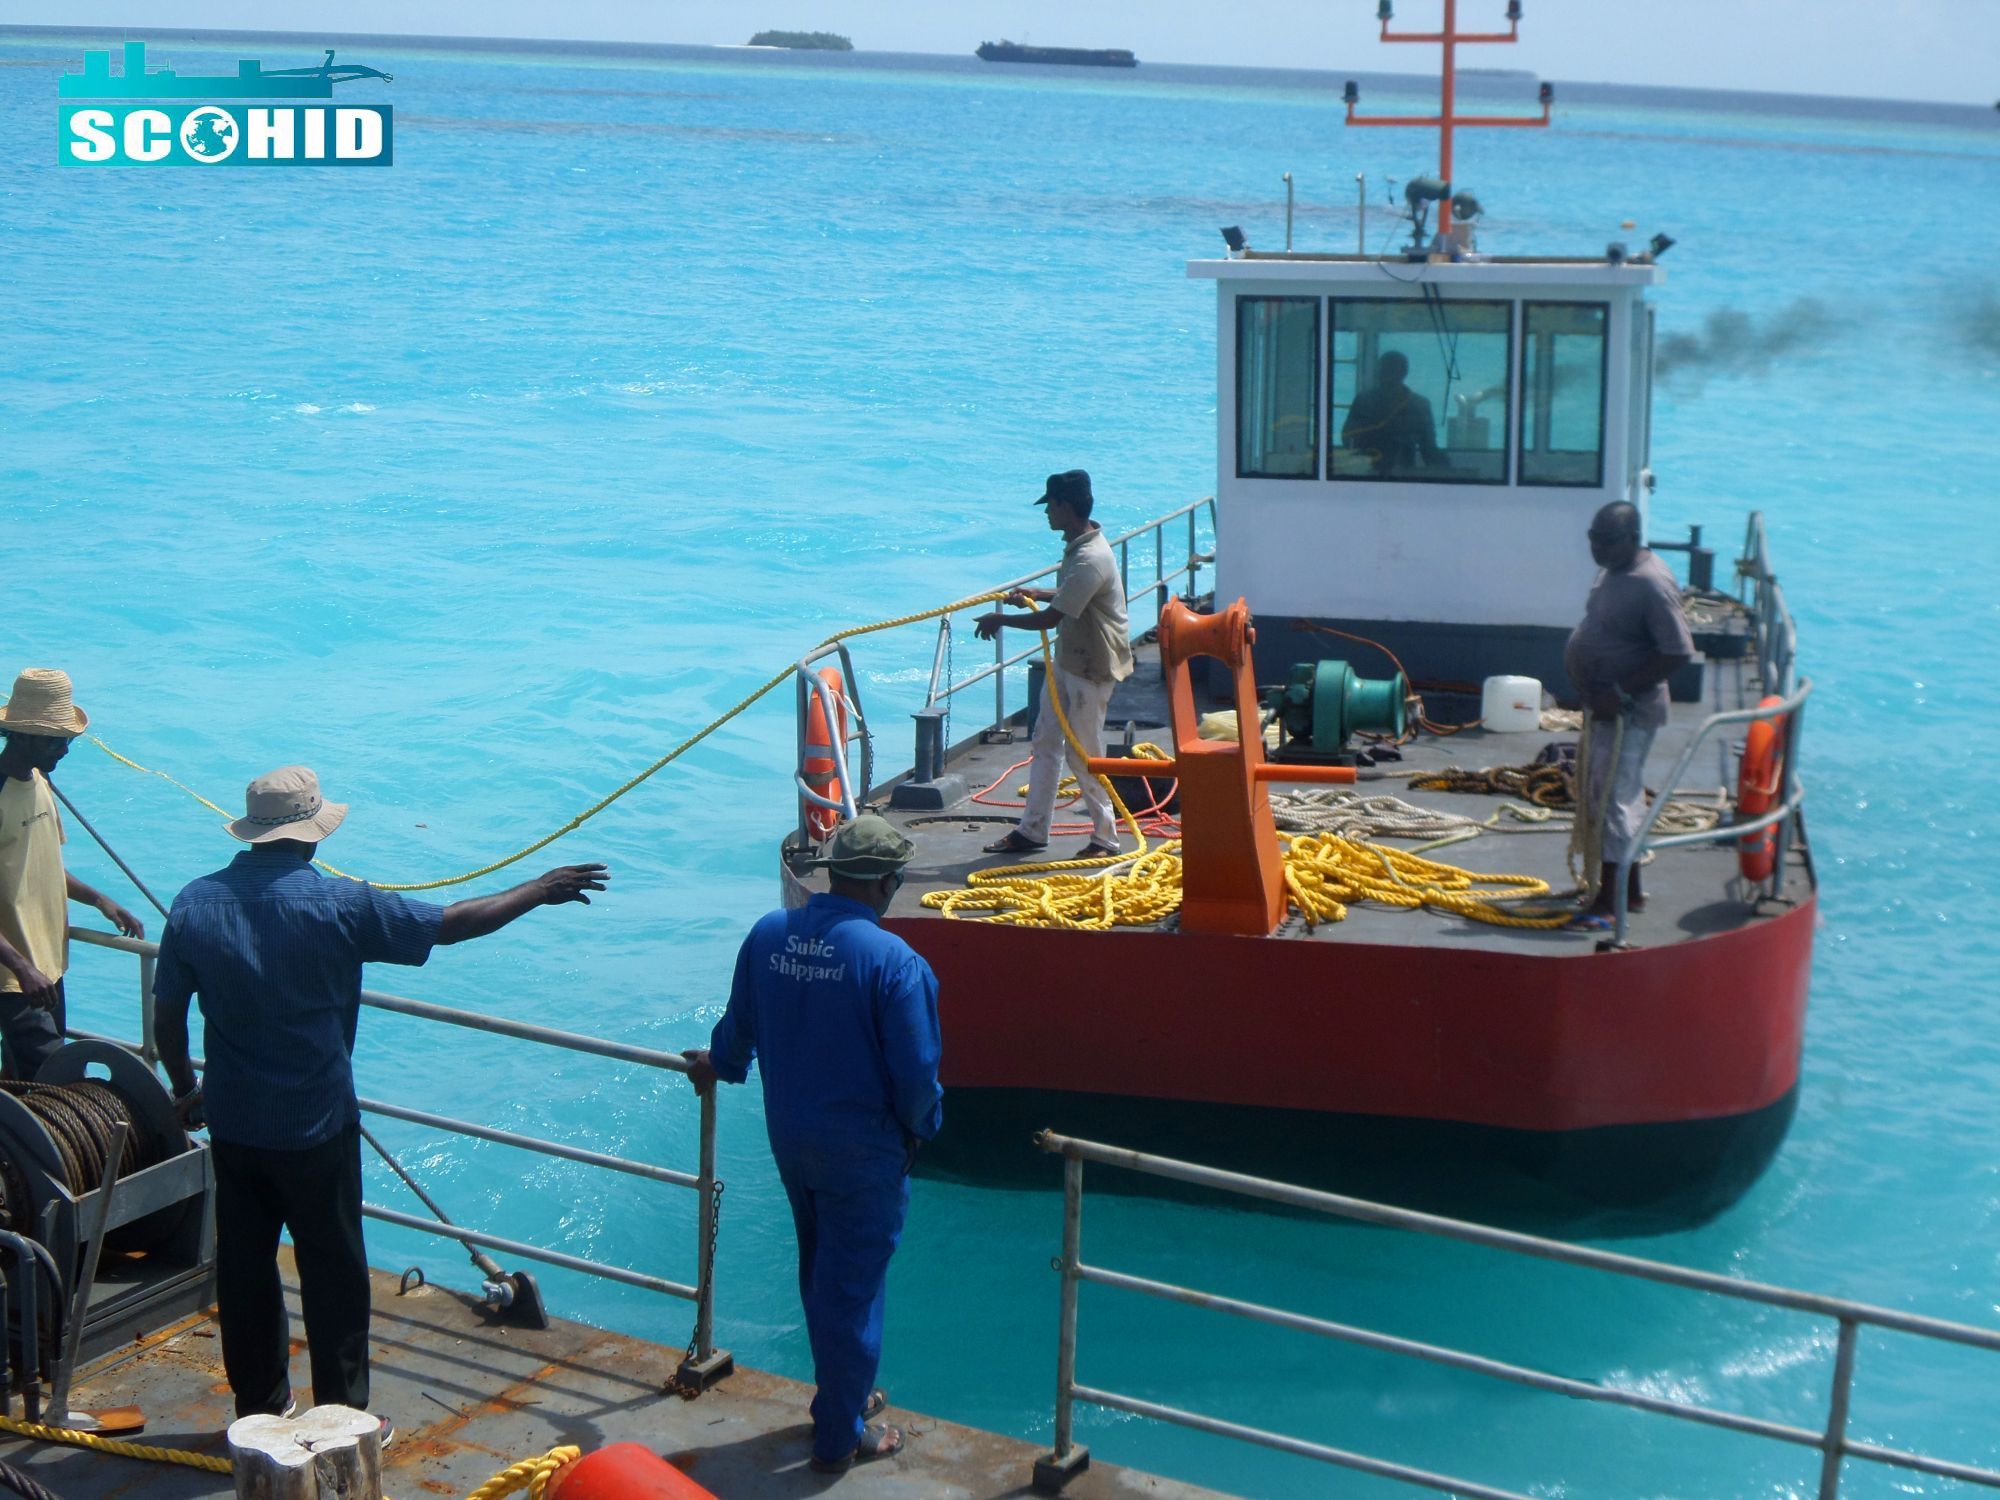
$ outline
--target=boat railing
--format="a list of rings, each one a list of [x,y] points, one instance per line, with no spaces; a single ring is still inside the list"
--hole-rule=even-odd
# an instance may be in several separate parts
[[[1719,730],[1760,721],[1774,722],[1780,727],[1781,768],[1778,800],[1770,809],[1752,818],[1739,817],[1706,830],[1656,836],[1654,830],[1670,799],[1664,795],[1653,797],[1626,857],[1618,863],[1614,891],[1614,946],[1623,945],[1626,939],[1630,870],[1651,851],[1704,843],[1735,842],[1742,846],[1765,829],[1776,827],[1774,856],[1770,875],[1758,885],[1760,896],[1777,897],[1783,886],[1788,856],[1804,800],[1804,787],[1797,773],[1805,707],[1814,687],[1811,678],[1803,678],[1789,697],[1754,707],[1709,715],[1686,743],[1670,774],[1659,785],[1678,788],[1699,751]]]
[[[1861,1329],[1878,1329],[2000,1354],[2000,1330],[1992,1330],[1509,1231],[1044,1132],[1036,1140],[1041,1149],[1063,1156],[1064,1172],[1060,1313],[1053,1451],[1034,1466],[1035,1488],[1054,1492],[1089,1465],[1088,1449],[1074,1441],[1074,1408],[1081,1403],[1233,1439],[1359,1472],[1477,1500],[1529,1500],[1512,1491],[1078,1382],[1078,1288],[1086,1282],[1476,1374],[1567,1397],[1613,1405],[1819,1451],[1818,1500],[1837,1500],[1844,1466],[1850,1459],[2000,1490],[2000,1471],[1856,1439],[1847,1431]],[[1271,1202],[1360,1223],[1425,1235],[1832,1320],[1837,1329],[1830,1388],[1821,1425],[1810,1428],[1707,1406],[1699,1402],[1570,1377],[1487,1356],[1109,1269],[1083,1261],[1081,1238],[1084,1163],[1122,1168],[1200,1188]]]
[[[1771,567],[1767,535],[1761,512],[1754,512],[1748,517],[1743,551],[1736,564],[1738,598],[1749,611],[1761,677],[1767,692],[1783,696],[1791,692],[1797,649],[1796,628],[1777,577]]]
[[[797,663],[794,672],[797,691],[795,781],[799,795],[797,848],[808,851],[812,846],[811,809],[829,809],[845,820],[853,819],[873,784],[873,742],[860,701],[860,688],[850,652],[845,642],[832,642],[813,649]],[[824,751],[832,765],[830,793],[811,784],[804,772],[813,707],[817,706],[828,728],[850,722],[857,734],[830,732]],[[813,669],[816,662],[837,657],[843,687],[837,691]],[[857,776],[850,765],[846,746],[850,738],[859,740],[861,765]]]
[[[1118,556],[1123,596],[1128,607],[1150,594],[1156,619],[1175,590],[1170,587],[1185,578],[1183,593],[1198,594],[1199,572],[1215,560],[1216,501],[1208,496],[1164,514],[1108,541]],[[940,618],[924,709],[918,713],[918,780],[932,779],[941,765],[944,745],[943,722],[951,697],[990,679],[994,686],[994,717],[987,734],[1004,737],[1008,727],[1007,692],[1009,669],[1040,655],[1040,643],[1009,655],[1003,635],[995,635],[993,662],[955,681],[949,675],[953,622],[949,615]],[[1036,585],[1058,572],[1053,565],[998,586],[1000,592]],[[1167,532],[1185,529],[1179,564],[1170,568]],[[1151,577],[1146,578],[1146,554],[1150,543]],[[928,737],[924,729],[927,714],[934,728]],[[1208,540],[1206,551],[1202,545],[1204,518]],[[1135,564],[1141,581],[1134,586]]]
[[[697,1193],[695,1278],[688,1284],[567,1252],[433,1218],[426,1218],[364,1202],[362,1214],[379,1221],[694,1303],[693,1339],[679,1378],[705,1384],[728,1368],[730,1355],[713,1347],[715,1232],[722,1185],[716,1175],[716,1091],[698,1096],[689,1088],[699,1110],[697,1167],[691,1172],[367,1097],[358,1099],[362,1112]],[[363,989],[360,1004],[425,1022],[476,1031],[677,1074],[690,1072],[688,1060],[676,1053]],[[159,1063],[153,990],[158,943],[72,926],[73,941],[132,954],[138,961],[140,1038],[100,1037],[134,1052],[150,1064]]]

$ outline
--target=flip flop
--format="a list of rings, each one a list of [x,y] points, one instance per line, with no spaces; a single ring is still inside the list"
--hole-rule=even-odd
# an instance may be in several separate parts
[[[899,1429],[889,1424],[864,1426],[860,1444],[846,1456],[836,1459],[824,1459],[814,1456],[809,1459],[809,1468],[814,1472],[824,1474],[843,1474],[856,1463],[896,1455],[904,1449],[904,1437]]]
[[[1568,930],[1609,931],[1613,929],[1614,923],[1610,918],[1594,912],[1582,912],[1571,918],[1564,926]]]
[[[862,1416],[864,1422],[881,1414],[888,1404],[888,1399],[885,1390],[878,1388],[870,1393],[864,1405]]]
[[[1105,858],[1118,855],[1123,852],[1115,845],[1109,845],[1093,840],[1081,849],[1074,857],[1079,860]]]
[[[1017,830],[1010,832],[998,840],[983,846],[983,852],[1001,854],[1016,854],[1037,853],[1045,851],[1047,847],[1046,843],[1036,843],[1024,838]]]

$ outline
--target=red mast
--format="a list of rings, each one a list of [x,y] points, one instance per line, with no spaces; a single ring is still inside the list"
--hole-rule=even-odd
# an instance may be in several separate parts
[[[1455,47],[1468,43],[1516,43],[1522,6],[1519,0],[1509,0],[1507,8],[1508,32],[1470,33],[1458,31],[1456,23],[1457,0],[1443,0],[1443,29],[1433,33],[1391,32],[1392,0],[1380,0],[1378,11],[1383,42],[1433,43],[1442,45],[1442,73],[1440,111],[1436,116],[1357,117],[1358,88],[1350,81],[1346,89],[1347,124],[1360,126],[1437,127],[1440,132],[1440,179],[1450,186],[1453,172],[1453,132],[1455,127],[1538,128],[1550,125],[1553,89],[1547,82],[1541,85],[1539,117],[1513,117],[1459,116],[1455,111]],[[1449,193],[1439,204],[1439,233],[1448,232],[1452,224]]]

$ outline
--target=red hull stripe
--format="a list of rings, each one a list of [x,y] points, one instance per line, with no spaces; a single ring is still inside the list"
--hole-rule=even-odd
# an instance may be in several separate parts
[[[925,918],[888,921],[930,961],[940,977],[945,1086],[1046,1090],[1443,1120],[1545,1131],[1704,1119],[1758,1111],[1784,1096],[1797,1082],[1817,904],[1811,898],[1799,907],[1719,935],[1624,953],[1552,956],[1463,949],[1123,931],[1105,933],[1031,929]]]

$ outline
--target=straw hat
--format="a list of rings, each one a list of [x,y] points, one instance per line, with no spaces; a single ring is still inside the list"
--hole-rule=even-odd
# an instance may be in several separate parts
[[[246,815],[226,825],[228,833],[247,844],[285,839],[316,843],[332,833],[343,821],[349,805],[328,803],[323,799],[316,773],[303,766],[285,766],[250,781],[246,793]]]
[[[83,733],[88,723],[87,714],[73,703],[71,681],[67,674],[59,670],[31,668],[21,672],[15,682],[12,695],[0,709],[0,731],[73,738]]]

